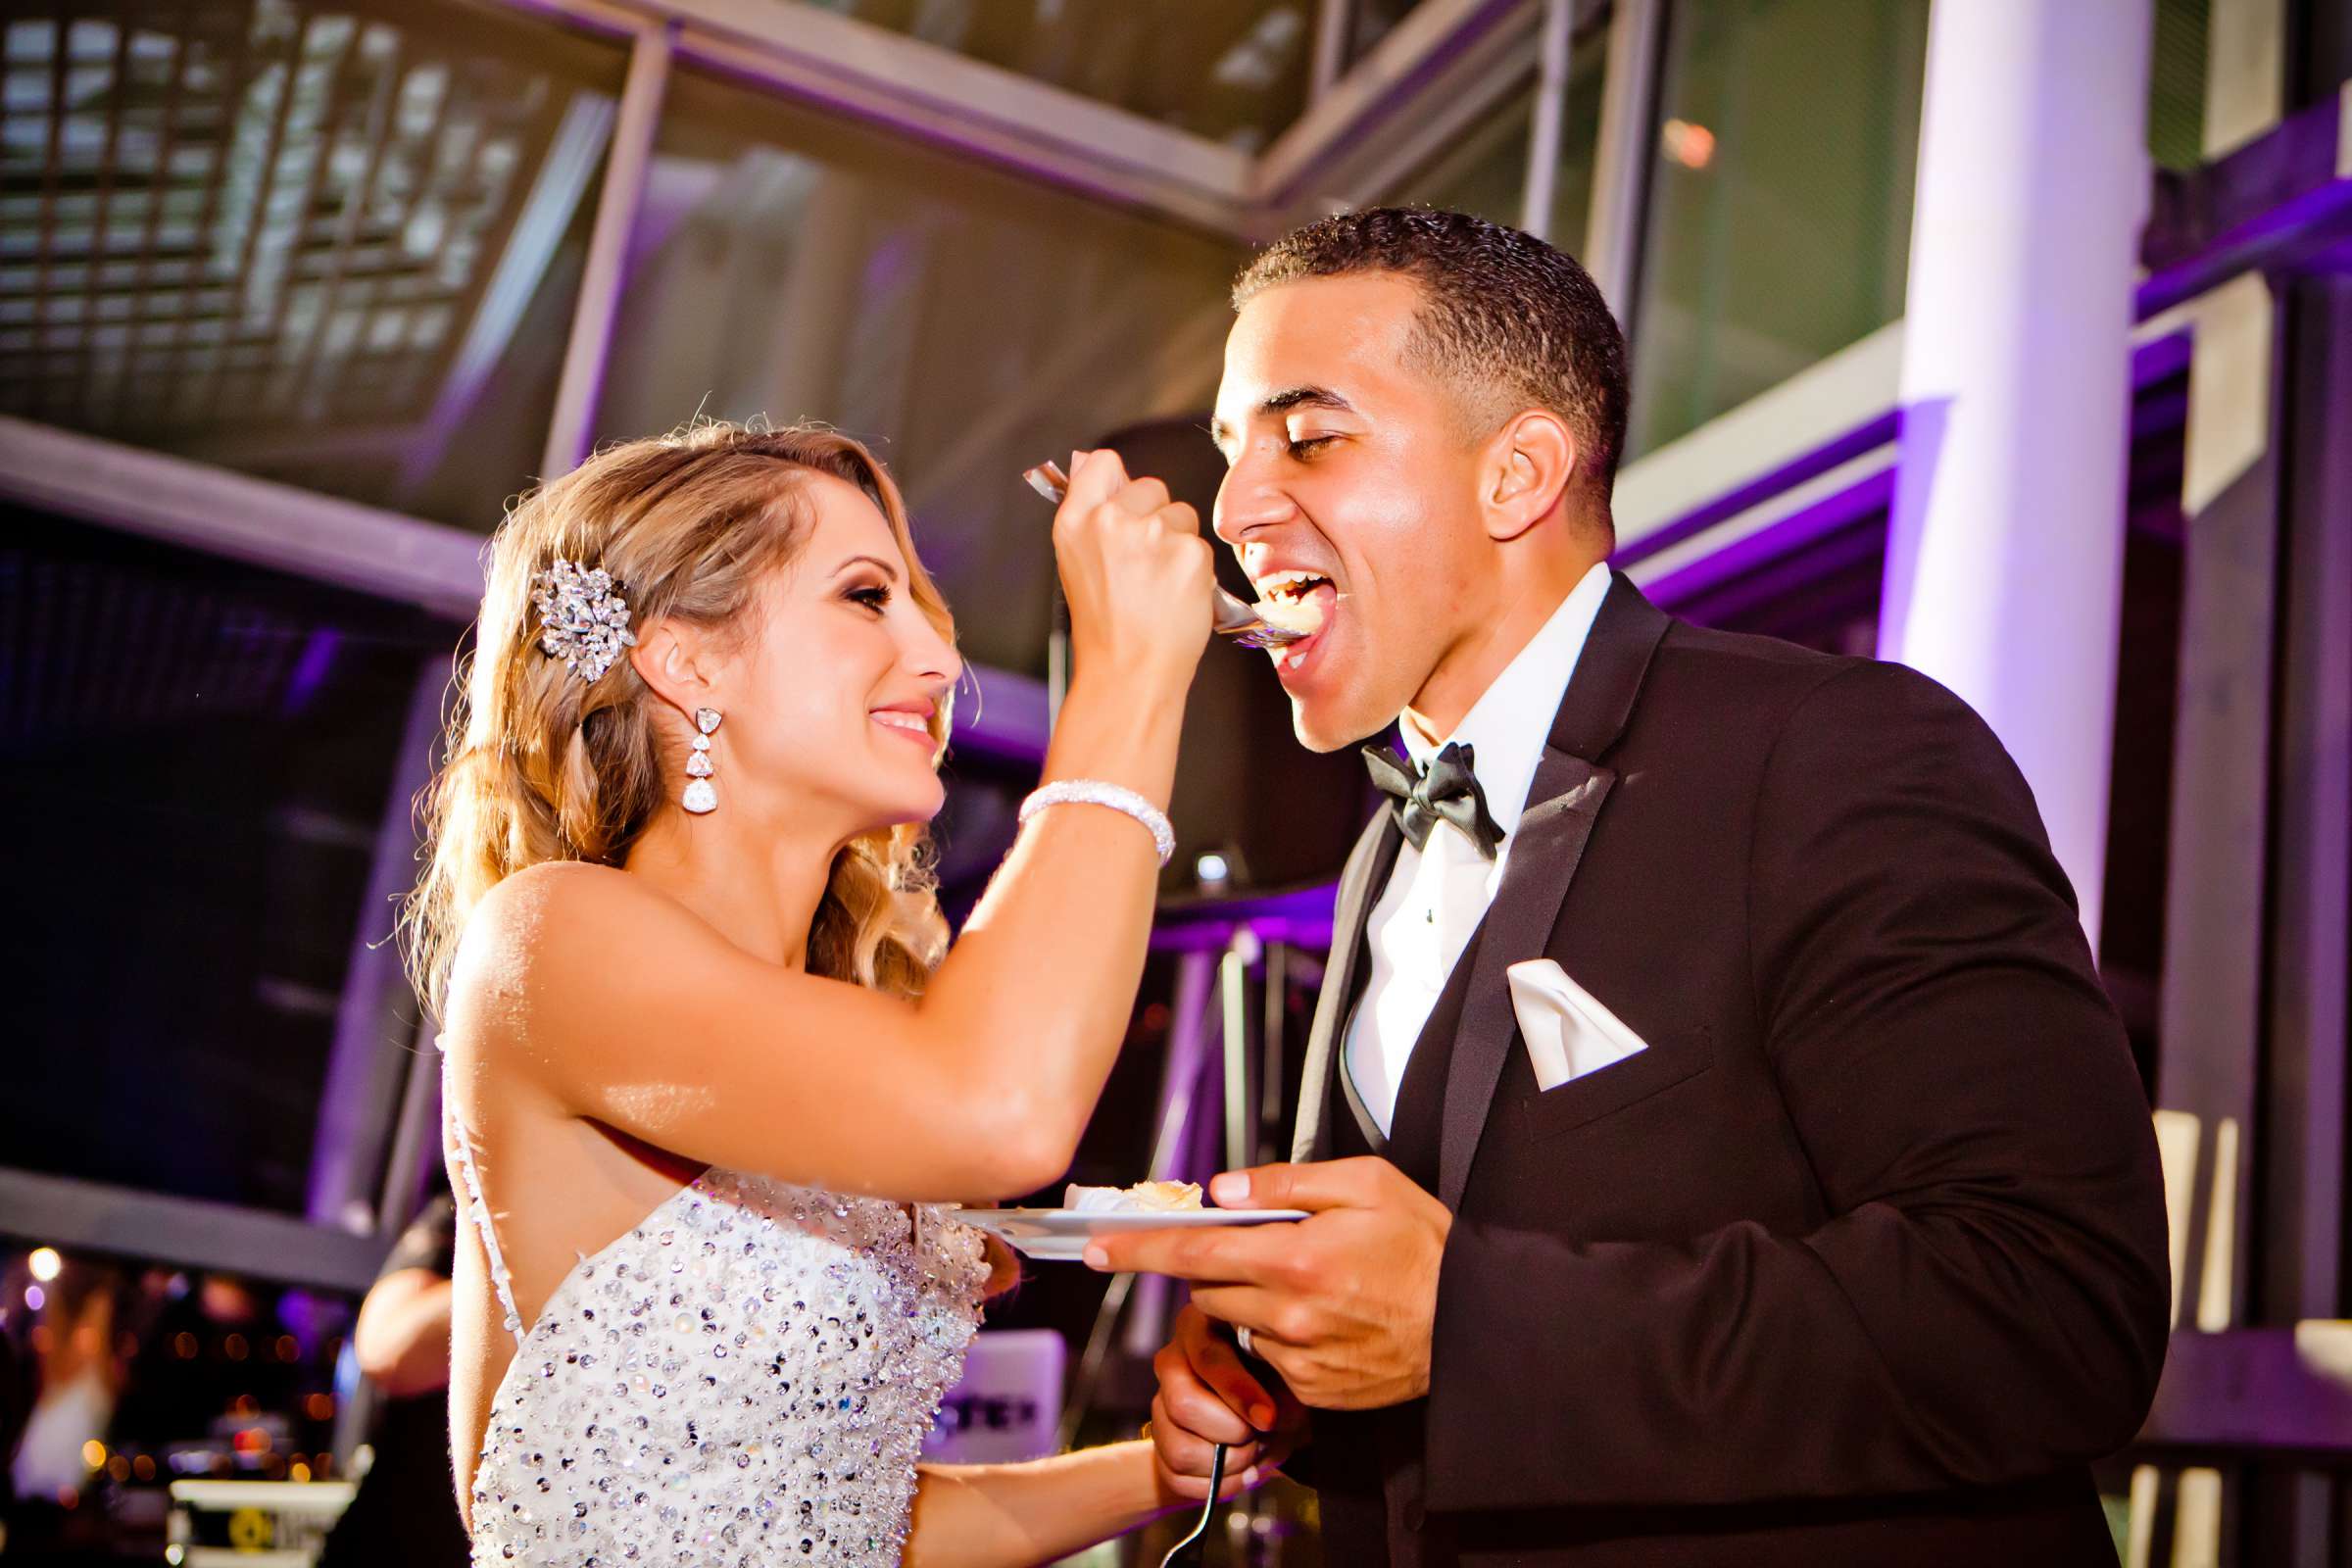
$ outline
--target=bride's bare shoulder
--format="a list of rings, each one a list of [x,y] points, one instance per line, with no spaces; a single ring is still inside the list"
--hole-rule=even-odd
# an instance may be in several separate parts
[[[578,862],[543,862],[508,876],[484,895],[467,917],[450,976],[450,1010],[495,1026],[489,1034],[505,1033],[550,1004],[577,1003],[614,983],[627,981],[664,946],[699,941],[704,928],[666,896],[619,869]]]

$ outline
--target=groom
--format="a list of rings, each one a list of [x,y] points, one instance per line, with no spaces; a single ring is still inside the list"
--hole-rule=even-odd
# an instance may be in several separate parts
[[[1218,1177],[1217,1202],[1312,1210],[1298,1226],[1152,1232],[1095,1243],[1089,1262],[1195,1282],[1160,1369],[1152,1432],[1168,1470],[1204,1476],[1211,1441],[1241,1442],[1240,1464],[1279,1463],[1320,1491],[1326,1559],[1336,1564],[2112,1564],[2112,1545],[2085,1463],[2131,1439],[2152,1396],[2170,1316],[2165,1216],[2147,1105],[2026,784],[1990,731],[1953,696],[1910,670],[1673,621],[1605,565],[1627,396],[1623,340],[1587,273],[1532,237],[1457,214],[1378,210],[1328,219],[1276,242],[1242,275],[1213,433],[1229,461],[1215,524],[1256,582],[1289,572],[1326,611],[1322,632],[1275,659],[1303,744],[1329,751],[1396,726],[1401,750],[1367,754],[1391,805],[1365,830],[1341,878],[1333,952],[1306,1059],[1293,1163]],[[1220,1323],[1241,1330],[1264,1367],[1242,1362]]]

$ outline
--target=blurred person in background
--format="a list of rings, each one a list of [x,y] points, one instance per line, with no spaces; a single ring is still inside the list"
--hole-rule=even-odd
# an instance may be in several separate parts
[[[138,1315],[122,1274],[114,1265],[50,1255],[55,1272],[43,1280],[13,1276],[9,1330],[0,1336],[0,1543],[12,1561],[81,1552],[100,1545],[105,1532],[103,1513],[83,1505],[98,1480],[89,1444],[107,1445],[117,1424],[125,1381],[123,1322]]]
[[[450,1371],[452,1287],[457,1222],[454,1200],[445,1191],[433,1197],[397,1241],[362,1304],[352,1343],[361,1371],[387,1396],[369,1440],[373,1459],[322,1550],[318,1568],[460,1565],[468,1561],[468,1544],[452,1490],[447,1398]]]
[[[27,1347],[0,1319],[0,1518],[4,1518],[9,1505],[14,1500],[13,1460],[36,1394],[35,1368]]]
[[[29,1338],[35,1365],[33,1400],[18,1439],[9,1470],[18,1497],[65,1500],[79,1494],[91,1471],[84,1445],[108,1437],[124,1380],[124,1361],[118,1347],[117,1316],[123,1282],[111,1266],[72,1260],[46,1285]]]
[[[2170,1307],[2166,1212],[2147,1100],[2029,788],[1991,730],[1951,693],[1908,668],[1673,621],[1612,569],[1611,483],[1628,410],[1623,338],[1590,276],[1538,238],[1456,213],[1369,209],[1311,223],[1261,252],[1238,280],[1214,432],[1228,460],[1215,524],[1254,581],[1321,601],[1322,631],[1273,657],[1302,744],[1327,752],[1397,725],[1403,750],[1365,748],[1374,780],[1394,801],[1368,826],[1340,882],[1333,953],[1307,1056],[1293,1163],[1216,1177],[1219,1203],[1312,1210],[1298,1225],[1100,1237],[1088,1261],[1196,1282],[1159,1367],[1153,1432],[1175,1477],[1205,1475],[1214,1441],[1260,1465],[1307,1439],[1289,1468],[1318,1489],[1327,1553],[1348,1565],[2112,1563],[2114,1545],[2088,1467],[2139,1430],[2164,1357]],[[1253,1375],[1215,1319],[1263,1358]]]
[[[428,810],[432,856],[408,925],[418,983],[443,1030],[448,1164],[468,1227],[455,1258],[451,1442],[477,1560],[1025,1565],[1062,1555],[1175,1505],[1143,1442],[1014,1465],[920,1467],[917,1454],[975,1328],[992,1266],[981,1240],[944,1202],[1032,1191],[1064,1171],[1124,1038],[1147,948],[1184,702],[1210,625],[1211,563],[1194,512],[1103,451],[1078,457],[1054,530],[1077,667],[1023,830],[952,955],[927,871],[926,825],[945,800],[937,770],[960,669],[948,612],[916,558],[897,487],[862,445],[822,428],[752,429],[716,423],[608,448],[525,499],[496,533],[470,666]]]

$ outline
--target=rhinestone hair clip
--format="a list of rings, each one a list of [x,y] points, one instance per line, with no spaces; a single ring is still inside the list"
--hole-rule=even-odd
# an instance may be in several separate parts
[[[601,567],[590,569],[560,559],[533,578],[532,600],[541,617],[540,645],[546,654],[562,661],[567,669],[589,683],[601,678],[624,650],[638,641],[628,626],[630,608],[614,590],[612,577]]]

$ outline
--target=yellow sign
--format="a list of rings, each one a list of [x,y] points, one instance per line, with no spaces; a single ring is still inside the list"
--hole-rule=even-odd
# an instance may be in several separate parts
[[[238,1551],[262,1551],[270,1547],[273,1537],[273,1525],[270,1515],[257,1508],[246,1507],[237,1509],[229,1517],[227,1529],[230,1545]]]

